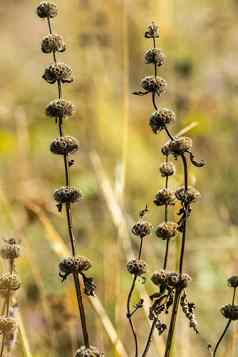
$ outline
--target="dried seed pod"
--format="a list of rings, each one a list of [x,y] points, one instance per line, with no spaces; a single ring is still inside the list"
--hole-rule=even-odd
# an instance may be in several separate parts
[[[71,136],[66,136],[62,137],[58,137],[54,139],[50,146],[50,151],[55,154],[60,155],[69,155],[74,153],[78,151],[79,149],[79,144],[77,139]]]
[[[185,188],[183,187],[178,188],[175,193],[176,198],[180,201],[188,204],[193,203],[200,199],[201,195],[195,188],[189,186],[187,190],[185,192]]]
[[[128,262],[127,267],[128,272],[134,275],[135,275],[139,276],[144,274],[145,273],[146,273],[147,267],[146,263],[143,260],[133,259]]]
[[[84,271],[86,271],[91,268],[92,265],[89,259],[85,257],[81,256],[77,257],[67,257],[62,260],[59,264],[59,268],[61,272],[68,274],[76,272],[80,273]]]
[[[14,291],[20,288],[21,283],[19,279],[16,274],[4,273],[0,275],[0,290],[7,290]]]
[[[104,355],[103,353],[99,352],[99,350],[95,347],[91,346],[88,348],[84,346],[77,350],[75,357],[103,357]]]
[[[144,35],[146,39],[147,38],[159,38],[159,26],[154,22],[151,23],[153,24],[148,25]]]
[[[142,221],[138,221],[132,228],[132,233],[135,235],[141,237],[139,238],[143,238],[151,233],[152,227],[152,225],[148,222],[144,221],[140,220]]]
[[[174,122],[175,122],[176,117],[174,112],[171,110],[165,108],[161,108],[153,113],[150,118],[149,124],[153,132],[156,134],[165,128],[165,126]]]
[[[160,166],[160,172],[162,177],[166,177],[174,175],[176,171],[175,166],[172,162],[163,162]]]
[[[154,284],[158,286],[159,285],[164,284],[166,282],[167,276],[168,273],[164,270],[161,270],[157,272],[154,272],[151,278],[151,280]]]
[[[42,52],[47,54],[53,52],[64,52],[66,48],[65,44],[63,40],[62,36],[61,36],[57,34],[48,34],[42,39],[41,48]]]
[[[164,53],[159,49],[155,48],[151,48],[145,52],[144,59],[145,57],[145,63],[148,64],[157,64],[155,65],[160,66],[166,63],[166,57]]]
[[[53,18],[57,16],[58,11],[56,5],[47,1],[43,1],[38,5],[37,10],[37,15],[41,18]]]
[[[175,200],[175,196],[174,192],[169,189],[165,188],[163,188],[157,193],[154,200],[154,204],[158,206],[169,205],[173,205]]]
[[[232,320],[238,320],[238,305],[233,305],[230,304],[223,306],[220,311],[221,311],[222,315],[227,319]]]
[[[175,137],[174,139],[168,142],[163,145],[161,150],[163,154],[167,156],[167,155],[171,154],[175,155],[175,156],[184,154],[185,152],[189,152],[192,148],[192,139],[188,137]]]
[[[7,335],[10,333],[12,333],[16,328],[17,327],[15,319],[11,317],[0,317],[0,334]]]
[[[72,69],[67,65],[63,63],[59,63],[55,64],[55,63],[47,66],[43,75],[42,78],[46,80],[48,83],[53,84],[58,81],[62,82],[63,83],[70,83],[73,81],[72,74]]]
[[[178,287],[182,289],[187,287],[188,283],[191,281],[191,277],[187,274],[185,273],[181,275],[179,273],[175,272],[169,272],[167,276],[167,284],[171,287]]]
[[[72,116],[74,109],[74,108],[73,104],[69,101],[62,99],[54,99],[56,100],[51,101],[46,108],[46,115],[50,117],[56,118],[60,118],[61,119],[67,117]]]
[[[173,222],[163,222],[157,227],[156,232],[157,237],[161,238],[164,240],[172,238],[172,237],[176,236],[178,227],[177,223]]]
[[[14,238],[9,238],[11,239],[6,240],[0,250],[0,254],[3,259],[8,259],[12,260],[18,258],[20,255],[20,246],[16,241]]]
[[[237,288],[238,286],[238,276],[232,276],[227,280],[228,282],[228,286],[230,287]]]
[[[166,80],[160,77],[147,76],[143,78],[141,82],[141,85],[144,90],[148,92],[155,92],[159,95],[166,92],[167,84]]]
[[[61,204],[68,203],[73,203],[77,202],[81,199],[82,195],[81,195],[80,191],[73,187],[69,187],[65,186],[56,190],[54,194],[54,198],[57,202]]]

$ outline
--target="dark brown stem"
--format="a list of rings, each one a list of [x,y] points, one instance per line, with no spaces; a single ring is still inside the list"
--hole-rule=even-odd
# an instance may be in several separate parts
[[[135,348],[135,357],[138,357],[138,340],[134,325],[132,319],[130,306],[131,304],[131,300],[133,292],[135,288],[135,285],[137,278],[136,274],[133,279],[131,287],[128,295],[127,302],[127,318],[129,322],[132,332],[134,338]]]
[[[182,234],[182,244],[180,256],[179,269],[179,273],[182,274],[183,268],[184,257],[186,240],[187,223],[188,213],[188,206],[186,202],[184,205],[185,212],[185,216],[184,227]],[[184,171],[184,186],[185,196],[188,189],[188,170],[187,161],[185,155],[181,155],[183,163]]]

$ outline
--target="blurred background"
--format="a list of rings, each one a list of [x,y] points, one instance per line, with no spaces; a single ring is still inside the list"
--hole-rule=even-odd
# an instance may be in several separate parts
[[[54,23],[55,32],[63,35],[68,49],[59,59],[72,66],[75,80],[72,85],[64,85],[64,96],[76,105],[76,114],[65,123],[66,132],[78,138],[81,148],[72,171],[72,182],[83,191],[84,200],[74,207],[73,215],[79,254],[88,256],[93,262],[91,273],[97,280],[97,298],[90,301],[86,298],[87,316],[92,344],[100,346],[107,356],[131,356],[133,344],[125,316],[126,300],[131,278],[126,270],[127,259],[138,247],[136,239],[131,236],[129,229],[146,203],[150,208],[149,219],[155,226],[163,220],[163,210],[152,204],[155,193],[164,185],[158,169],[163,159],[159,148],[167,139],[164,134],[154,135],[148,125],[149,116],[153,110],[150,98],[133,96],[132,92],[139,89],[141,77],[153,74],[153,67],[144,63],[144,51],[152,46],[151,41],[144,38],[145,27],[153,20],[160,24],[161,34],[158,46],[167,54],[167,64],[158,71],[168,82],[168,93],[160,98],[161,105],[173,109],[177,115],[176,125],[172,128],[174,133],[186,128],[193,139],[196,157],[206,159],[207,167],[199,169],[190,166],[190,181],[202,194],[202,199],[195,206],[190,220],[185,269],[194,279],[187,293],[197,306],[200,336],[194,336],[184,316],[180,314],[173,356],[188,357],[193,353],[201,357],[209,355],[207,343],[214,344],[225,323],[219,311],[221,305],[231,301],[231,290],[225,286],[227,277],[237,272],[237,233],[238,228],[237,201],[238,167],[236,163],[238,132],[237,118],[238,110],[238,69],[237,64],[238,42],[238,0],[149,0],[111,0],[106,2],[99,0],[56,0],[60,12]],[[71,356],[82,341],[73,285],[69,278],[63,285],[58,276],[58,262],[67,252],[68,242],[64,215],[57,212],[52,194],[64,181],[63,161],[49,152],[49,144],[57,134],[57,128],[53,120],[45,117],[44,110],[49,101],[57,97],[57,88],[41,80],[45,66],[53,60],[40,52],[41,38],[47,34],[47,24],[36,16],[35,11],[38,1],[9,0],[0,4],[1,55],[0,60],[1,91],[0,110],[0,216],[1,236],[5,238],[13,236],[22,241],[22,256],[18,262],[18,271],[23,282],[18,298],[21,321],[21,330],[15,352],[15,356],[54,357]],[[155,269],[160,269],[165,245],[153,234],[146,242],[143,257],[149,265],[149,276]],[[238,356],[238,332],[235,323],[220,350],[224,355]],[[142,347],[149,328],[142,309],[136,317]],[[172,242],[169,269],[176,269],[180,241],[178,237]],[[183,183],[181,164],[178,159],[176,176],[170,180],[170,187],[175,188]],[[163,342],[161,338],[154,342],[149,356],[162,356]],[[143,297],[155,290],[149,283],[142,287]],[[170,211],[170,218],[176,218],[176,207]]]

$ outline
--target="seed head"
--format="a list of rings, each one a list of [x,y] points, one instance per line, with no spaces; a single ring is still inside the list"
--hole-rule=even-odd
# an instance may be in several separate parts
[[[184,187],[182,187],[178,188],[175,193],[176,198],[180,201],[188,204],[193,203],[200,199],[201,195],[195,188],[189,186],[186,192]]]
[[[53,52],[64,52],[66,48],[65,44],[63,40],[62,36],[61,36],[57,34],[47,34],[43,39],[41,44],[41,48],[42,52],[47,54]]]
[[[42,1],[37,8],[37,15],[41,18],[53,18],[57,16],[58,11],[56,5],[47,1]]]
[[[228,278],[228,286],[230,287],[237,288],[238,286],[238,276],[230,276],[232,277]]]
[[[152,227],[152,226],[149,222],[143,221],[138,221],[132,228],[132,233],[135,235],[141,237],[139,238],[143,238],[151,233]]]
[[[141,85],[144,90],[148,92],[155,92],[159,95],[166,92],[167,84],[166,80],[160,77],[147,76],[143,78],[141,82]]]
[[[80,191],[73,187],[69,187],[65,186],[66,187],[62,187],[56,190],[54,194],[54,198],[57,202],[61,204],[68,203],[73,203],[77,202],[81,199],[82,195],[81,195]]]
[[[161,238],[164,240],[169,239],[173,237],[177,234],[177,227],[178,227],[177,223],[173,222],[163,222],[157,227],[156,232],[157,237]]]
[[[160,166],[160,172],[162,177],[166,177],[170,176],[174,175],[176,170],[174,164],[171,162],[163,162]]]
[[[168,109],[164,108],[162,108],[152,114],[150,118],[149,124],[153,132],[156,134],[165,128],[165,126],[174,122],[175,122],[176,117],[174,112]]]
[[[67,257],[62,260],[59,264],[59,268],[61,272],[68,274],[76,272],[80,273],[84,271],[86,271],[91,268],[92,265],[89,259],[85,257],[81,256],[75,258],[73,257]]]
[[[156,285],[157,285],[157,286],[162,284],[166,282],[167,276],[167,272],[165,270],[161,270],[157,272],[154,272],[151,278],[152,282]]]
[[[162,153],[165,155],[173,154],[175,156],[184,154],[185,152],[189,152],[192,148],[192,139],[188,137],[180,137],[176,138],[175,136],[174,140],[172,140],[163,145],[162,149]]]
[[[166,188],[163,188],[157,193],[154,200],[154,204],[158,206],[169,205],[173,205],[175,200],[175,197],[174,192]]]
[[[0,317],[0,334],[7,335],[10,333],[12,333],[16,328],[17,327],[15,319],[11,317]]]
[[[221,311],[222,315],[227,319],[232,320],[238,320],[238,305],[233,305],[230,304],[223,306],[220,311]]]
[[[75,357],[103,357],[104,355],[103,353],[99,352],[99,350],[95,347],[91,346],[88,348],[84,346],[77,350]]]
[[[72,116],[74,109],[74,107],[70,101],[67,101],[63,99],[55,99],[49,103],[46,109],[46,115],[50,117],[57,118],[62,118],[60,119],[67,117]]]
[[[46,69],[42,78],[46,80],[48,83],[53,84],[58,81],[62,82],[63,83],[70,83],[73,81],[72,74],[72,69],[67,65],[63,63],[58,63],[56,64],[52,64],[48,65]]]
[[[21,283],[19,279],[16,274],[4,273],[0,275],[0,290],[9,290],[14,291],[20,288]]]
[[[167,284],[171,287],[178,287],[182,289],[187,287],[188,283],[191,281],[191,277],[187,274],[182,274],[180,277],[180,274],[175,272],[170,272],[172,273],[168,273],[167,278]]]
[[[2,246],[0,250],[0,254],[3,259],[8,259],[12,260],[18,258],[20,255],[20,246],[16,241],[14,238],[9,238],[11,239],[6,240]]]
[[[163,52],[159,49],[155,48],[152,48],[146,51],[144,56],[146,65],[147,64],[157,64],[155,65],[160,66],[166,63],[166,57]]]
[[[142,274],[146,273],[147,267],[146,263],[143,260],[133,259],[128,262],[127,267],[128,272],[134,275],[139,276],[144,275]]]
[[[146,30],[145,33],[145,38],[159,38],[159,29],[158,25],[154,22],[151,23],[153,24],[148,25]]]
[[[58,137],[54,139],[50,146],[50,151],[55,154],[60,155],[69,155],[74,153],[78,151],[79,149],[79,144],[76,138],[69,136],[66,136],[62,137]]]

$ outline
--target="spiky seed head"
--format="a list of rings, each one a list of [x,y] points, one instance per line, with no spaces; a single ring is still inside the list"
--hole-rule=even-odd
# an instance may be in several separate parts
[[[132,229],[132,233],[137,236],[141,238],[145,238],[144,237],[149,235],[150,234],[152,229],[152,225],[148,222],[144,221],[140,220],[142,221],[139,221],[135,224],[133,225]]]
[[[48,54],[52,52],[64,52],[66,48],[65,44],[63,40],[62,36],[61,36],[57,34],[48,34],[42,39],[41,48],[41,49],[43,53]]]
[[[166,60],[166,56],[165,55],[160,49],[156,48],[152,48],[146,51],[144,56],[146,65],[147,64],[156,64],[157,66],[161,66],[161,65],[165,64]]]
[[[68,203],[73,203],[78,202],[81,198],[82,196],[79,190],[73,187],[64,186],[56,190],[54,194],[54,198],[57,202],[61,204]]]
[[[165,188],[163,188],[157,193],[154,200],[154,204],[158,206],[169,205],[173,205],[175,201],[175,195],[173,191],[169,189]]]
[[[83,256],[80,256],[75,258],[75,267],[77,272],[81,273],[81,272],[89,270],[92,266],[91,261],[87,258]]]
[[[0,317],[0,334],[7,335],[10,333],[12,333],[16,328],[17,327],[15,319],[11,317]]]
[[[58,137],[54,139],[50,146],[50,151],[55,154],[60,155],[69,155],[74,153],[78,151],[79,149],[79,144],[77,139],[71,136],[66,136],[62,137]]]
[[[201,198],[201,193],[200,195],[199,191],[192,187],[188,186],[188,188],[186,191],[184,186],[183,186],[179,188],[178,188],[175,193],[176,198],[180,201],[188,204],[193,203],[197,201]]]
[[[191,277],[187,274],[185,273],[180,275],[179,273],[175,272],[170,272],[169,274],[168,272],[166,283],[171,287],[178,287],[181,289],[183,289],[187,287],[189,282],[191,281]]]
[[[77,257],[67,257],[62,260],[59,264],[59,268],[61,272],[68,274],[76,272],[80,273],[84,271],[86,271],[91,268],[92,265],[89,259],[85,257],[81,256]]]
[[[145,38],[159,38],[159,26],[154,22],[153,22],[149,25],[148,25],[144,35],[145,35]]]
[[[226,305],[224,305],[221,309],[221,311],[220,309],[222,315],[227,319],[232,320],[238,320],[238,305],[234,305],[228,304]]]
[[[20,288],[21,283],[19,279],[16,274],[4,273],[0,275],[0,290],[7,290],[14,291]]]
[[[53,84],[58,81],[62,82],[63,83],[70,83],[73,81],[72,74],[72,68],[67,65],[63,63],[59,63],[55,64],[55,63],[47,66],[43,75],[42,78],[46,80],[48,83]]]
[[[156,232],[157,237],[161,238],[164,240],[169,239],[173,237],[177,234],[177,227],[178,227],[177,223],[173,222],[163,222],[157,227]]]
[[[20,246],[14,238],[11,238],[5,241],[4,242],[0,250],[0,254],[3,259],[7,259],[12,260],[18,258],[20,255]]]
[[[167,84],[166,80],[160,77],[147,76],[143,78],[141,82],[141,85],[144,90],[148,92],[155,92],[159,95],[166,92]]]
[[[147,265],[143,260],[133,259],[127,263],[127,268],[128,272],[134,275],[140,276],[146,273],[147,267]]]
[[[174,175],[176,171],[175,166],[172,162],[163,162],[160,166],[160,172],[162,177],[166,177]]]
[[[149,124],[153,132],[156,134],[165,128],[165,126],[175,122],[176,118],[175,113],[171,110],[164,108],[162,108],[157,111],[154,112],[151,116],[149,122]]]
[[[228,281],[228,286],[230,287],[237,288],[238,286],[238,276],[232,276],[230,277],[229,277],[227,281]]]
[[[75,357],[103,357],[104,355],[103,353],[99,352],[99,351],[96,347],[90,346],[89,348],[84,346],[83,346],[78,350],[77,351]]]
[[[165,283],[167,278],[167,272],[165,270],[161,270],[157,272],[154,272],[151,278],[151,280],[156,286],[157,284],[157,286]]]
[[[191,151],[192,147],[192,139],[188,137],[175,137],[174,139],[168,142],[163,145],[161,150],[163,154],[167,156],[170,154],[175,155],[175,156],[185,154],[183,153]]]
[[[73,112],[74,112],[74,108],[73,104],[69,101],[62,99],[56,99],[52,101],[51,101],[46,108],[46,115],[50,117],[57,118],[62,118],[60,119],[67,117],[72,116]]]
[[[53,3],[51,3],[47,1],[43,1],[38,5],[37,10],[37,15],[41,18],[52,18],[56,17],[58,13],[57,6]]]

